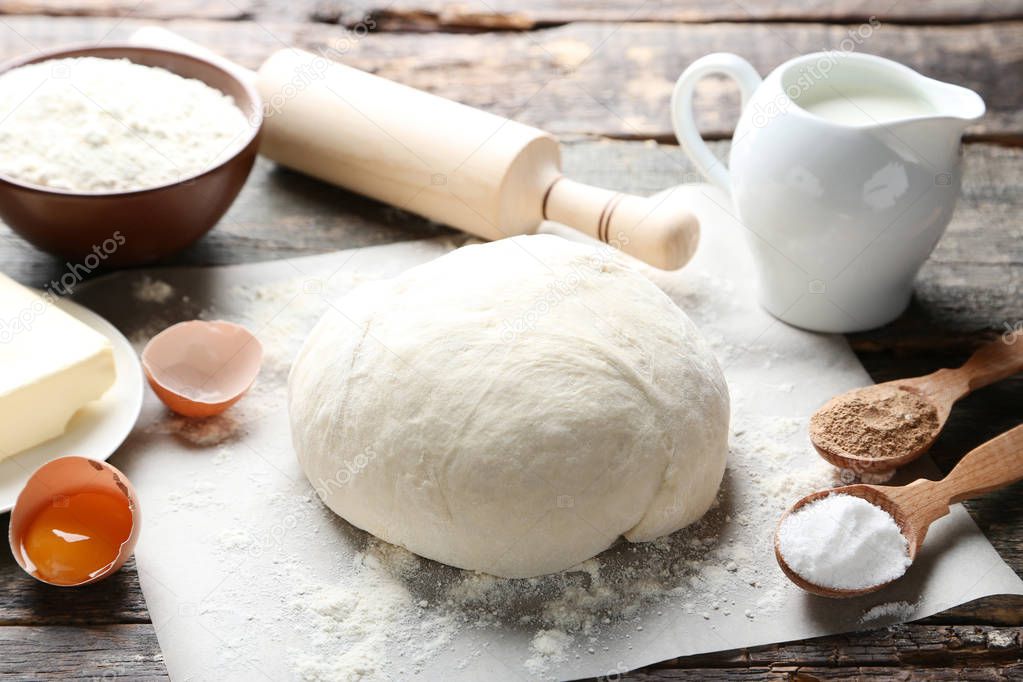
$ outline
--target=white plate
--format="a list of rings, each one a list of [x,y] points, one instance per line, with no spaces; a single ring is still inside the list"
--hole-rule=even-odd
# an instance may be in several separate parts
[[[138,419],[144,395],[143,373],[137,355],[129,342],[114,326],[98,315],[80,305],[60,298],[57,302],[58,307],[108,338],[113,346],[117,376],[115,383],[100,399],[89,404],[73,416],[64,434],[18,454],[0,461],[0,514],[11,510],[28,477],[42,464],[62,456],[76,455],[104,461],[110,457],[126,439]]]

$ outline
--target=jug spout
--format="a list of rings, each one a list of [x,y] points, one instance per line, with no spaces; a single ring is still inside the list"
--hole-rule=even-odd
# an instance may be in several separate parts
[[[892,122],[884,128],[892,134],[889,145],[904,158],[926,163],[938,173],[939,182],[958,175],[956,168],[962,134],[969,125],[984,115],[986,108],[982,98],[971,89],[919,76],[918,93],[926,99],[928,105],[925,110]]]
[[[986,108],[983,99],[974,91],[964,87],[927,78],[922,77],[922,89],[926,94],[934,110],[933,118],[942,118],[951,119],[950,124],[954,125],[960,130],[984,115]]]

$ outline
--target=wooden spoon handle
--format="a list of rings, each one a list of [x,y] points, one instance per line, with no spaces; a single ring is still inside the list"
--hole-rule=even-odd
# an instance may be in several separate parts
[[[969,452],[945,478],[938,482],[934,488],[935,494],[939,494],[951,504],[1001,488],[1023,479],[1023,424],[992,439]]]
[[[967,362],[958,369],[957,373],[964,377],[971,392],[1006,378],[1023,370],[1023,339],[1014,339],[1012,343],[1008,343],[1003,339],[999,339],[983,346],[972,355]]]

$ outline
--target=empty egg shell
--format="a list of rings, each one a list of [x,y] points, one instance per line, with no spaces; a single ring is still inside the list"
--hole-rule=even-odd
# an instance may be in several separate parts
[[[252,333],[240,325],[224,321],[208,321],[194,320],[173,325],[152,338],[141,353],[142,365],[148,380],[155,393],[168,408],[181,415],[189,417],[208,417],[221,413],[239,400],[252,385],[260,370],[263,354],[262,345]]]
[[[15,560],[28,574],[45,583],[62,587],[72,587],[89,584],[104,579],[122,567],[135,550],[141,526],[141,512],[135,490],[123,473],[107,463],[76,456],[68,456],[49,461],[34,472],[19,495],[11,513],[9,532],[10,547]],[[64,547],[75,547],[77,559],[46,554],[59,543]],[[39,529],[43,518],[62,519],[58,524]],[[75,561],[86,562],[101,556],[98,562],[73,565]],[[89,543],[100,546],[100,550],[86,547]],[[76,502],[85,498],[85,505],[76,506]],[[109,548],[109,555],[101,551]],[[81,528],[90,529],[82,534]]]

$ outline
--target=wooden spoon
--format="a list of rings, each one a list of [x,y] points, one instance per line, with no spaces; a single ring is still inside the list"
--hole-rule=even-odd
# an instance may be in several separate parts
[[[802,589],[821,596],[842,598],[857,596],[879,590],[894,581],[856,590],[826,588],[809,582],[789,567],[780,550],[779,532],[786,517],[807,504],[833,494],[845,494],[862,498],[886,511],[892,516],[907,540],[910,562],[915,559],[930,525],[948,513],[950,505],[1006,486],[1023,479],[1023,424],[1000,435],[969,452],[944,479],[937,481],[919,479],[905,486],[883,486],[860,484],[815,492],[796,502],[780,519],[775,536],[775,554],[778,564],[789,579]]]
[[[818,453],[831,464],[860,473],[878,474],[891,471],[916,459],[929,449],[943,428],[955,402],[974,391],[1023,371],[1023,342],[1007,343],[1001,339],[982,346],[959,368],[943,369],[921,377],[894,380],[873,386],[850,391],[835,397],[818,410],[817,414],[863,395],[867,391],[888,386],[910,392],[926,400],[936,410],[937,422],[925,442],[909,452],[871,453],[876,456],[860,455],[829,445],[825,439],[826,432],[811,420],[810,439]]]

